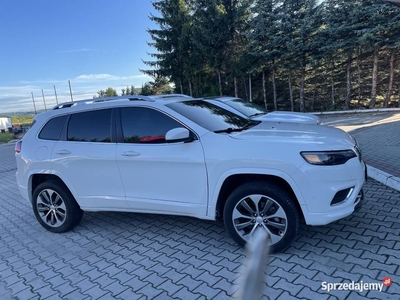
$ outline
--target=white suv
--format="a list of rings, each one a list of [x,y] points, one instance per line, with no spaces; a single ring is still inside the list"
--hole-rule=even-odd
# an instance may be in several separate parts
[[[16,144],[17,182],[22,196],[32,203],[34,213],[41,226],[52,232],[65,232],[77,226],[85,211],[123,211],[183,215],[212,220],[223,219],[229,233],[235,241],[242,245],[249,241],[257,227],[268,231],[273,251],[278,251],[288,246],[297,233],[301,218],[309,225],[324,225],[350,215],[362,201],[362,187],[366,177],[366,170],[356,143],[346,132],[330,127],[317,125],[265,122],[251,120],[200,99],[195,99],[182,95],[152,97],[138,96],[86,100],[61,104],[50,111],[38,115],[23,140]]]

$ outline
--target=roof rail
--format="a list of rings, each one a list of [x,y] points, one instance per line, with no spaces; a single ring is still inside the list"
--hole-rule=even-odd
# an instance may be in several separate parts
[[[151,97],[153,99],[163,99],[176,97],[191,98],[192,98],[191,96],[183,94],[163,94],[161,95],[153,95],[148,97]]]
[[[154,102],[155,100],[147,96],[139,95],[127,95],[123,96],[118,96],[106,97],[89,99],[74,101],[61,103],[52,108],[54,109],[52,110],[66,108],[76,106],[78,105],[91,104],[102,102],[105,102],[117,100],[134,101],[149,101]]]

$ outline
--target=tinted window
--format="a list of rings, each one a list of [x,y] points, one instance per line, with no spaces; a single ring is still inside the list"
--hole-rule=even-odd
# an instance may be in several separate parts
[[[91,142],[111,142],[111,109],[106,109],[104,110],[100,110],[80,113],[72,114],[68,126],[68,141]]]
[[[231,129],[241,128],[249,124],[249,120],[216,105],[200,100],[192,100],[190,101],[176,102],[165,105],[201,126],[211,131],[223,130],[227,128],[233,128]]]
[[[62,116],[58,117],[55,117],[48,121],[39,134],[39,138],[41,139],[48,140],[58,140],[60,137],[61,132],[66,118],[66,116]],[[34,121],[31,126],[33,126],[33,124],[37,121]]]
[[[245,102],[244,100],[240,99],[233,99],[235,100],[231,100],[224,102],[224,103],[232,107],[242,113],[248,117],[259,115],[268,113],[266,109],[252,102]]]
[[[168,131],[175,128],[182,127],[182,125],[170,117],[158,111],[149,108],[133,107],[121,108],[121,119],[124,141],[127,143],[165,143],[165,136]]]

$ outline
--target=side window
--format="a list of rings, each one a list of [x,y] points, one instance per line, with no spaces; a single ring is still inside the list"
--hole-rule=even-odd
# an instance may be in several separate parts
[[[130,107],[128,108],[121,108],[121,120],[124,142],[127,143],[149,143],[153,144],[160,143],[165,143],[165,135],[170,130],[178,127],[182,127],[182,125],[170,117],[156,110],[139,107]]]
[[[67,116],[66,115],[62,116],[61,116],[50,119],[45,125],[42,129],[39,134],[39,138],[41,139],[48,140],[59,140],[60,136],[65,120]]]
[[[72,114],[69,121],[67,133],[67,141],[90,142],[111,142],[111,109],[103,109],[105,110],[100,110],[78,113]]]

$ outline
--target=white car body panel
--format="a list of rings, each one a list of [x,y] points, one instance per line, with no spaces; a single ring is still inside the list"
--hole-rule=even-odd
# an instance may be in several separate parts
[[[210,205],[207,213],[211,214],[215,212],[215,204],[218,198],[219,191],[223,183],[230,175],[241,174],[264,174],[273,175],[283,179],[290,185],[302,209],[307,224],[314,225],[320,225],[329,217],[332,223],[335,216],[345,217],[354,210],[354,201],[364,182],[364,176],[365,168],[358,158],[353,158],[343,165],[333,166],[314,166],[309,164],[301,157],[300,152],[310,150],[316,151],[326,149],[327,145],[332,150],[351,149],[354,145],[353,139],[346,133],[333,127],[299,124],[299,130],[288,130],[294,126],[287,124],[283,124],[261,123],[261,124],[243,132],[226,135],[222,143],[226,146],[220,149],[220,153],[205,151],[210,187],[215,187],[214,191],[210,190]],[[348,201],[331,208],[330,203],[334,195],[340,190],[349,187],[354,187],[354,191]],[[202,139],[205,149],[208,149],[207,144],[216,143],[210,138],[206,135]],[[268,153],[268,145],[273,145],[273,150],[266,155],[257,149],[264,148]],[[229,152],[225,149],[236,146],[244,152],[234,151]],[[316,211],[326,210],[325,214],[316,215]],[[290,157],[288,153],[293,151],[299,153]],[[332,138],[325,138],[329,134]],[[339,175],[344,171],[346,175]],[[312,206],[309,210],[310,201]],[[334,213],[333,217],[328,215]]]
[[[202,144],[198,140],[188,143],[142,144],[117,144],[117,154],[119,167],[127,201],[131,209],[139,211],[145,210],[156,212],[173,212],[194,215],[206,215],[206,204],[204,199],[207,199],[207,176]]]
[[[254,117],[253,119],[256,120],[271,122],[288,122],[292,123],[313,124],[319,124],[320,122],[319,117],[315,116],[315,115],[296,112],[284,111],[274,111],[272,112],[268,112],[267,114]]]
[[[58,166],[55,170],[55,175],[59,176],[70,189],[76,199],[82,208],[94,210],[111,209],[115,208],[119,209],[128,207],[125,197],[116,157],[116,143],[95,143],[63,141],[58,141],[54,148],[51,160]]]
[[[212,97],[204,100],[229,110],[244,117],[250,117],[254,120],[269,122],[277,122],[309,124],[321,124],[320,118],[312,114],[307,114],[298,112],[284,111],[274,111],[264,114],[251,117],[251,111],[247,112],[244,105],[240,111],[231,105],[231,101],[237,100],[244,101],[244,100],[239,98],[226,96],[222,96],[218,97]]]
[[[365,167],[357,158],[353,158],[343,165],[327,167],[325,166],[319,166],[319,168],[312,168],[310,164],[305,164],[292,175],[293,180],[302,188],[301,191],[303,198],[308,200],[300,204],[307,224],[312,225],[324,225],[349,215],[354,211],[355,199],[364,182],[364,177]],[[354,189],[350,197],[345,201],[337,205],[331,206],[330,203],[336,193],[341,190],[353,187]]]

